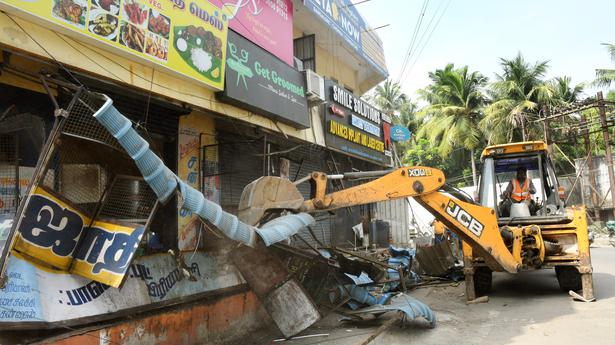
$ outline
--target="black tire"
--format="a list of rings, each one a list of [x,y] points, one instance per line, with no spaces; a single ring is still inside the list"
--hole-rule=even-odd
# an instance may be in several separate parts
[[[474,285],[475,293],[476,297],[486,296],[491,290],[492,284],[492,272],[490,268],[486,267],[477,267],[475,270],[473,281],[474,279]]]
[[[582,290],[582,284],[581,275],[578,270],[574,267],[570,266],[559,266],[554,268],[555,270],[559,285],[561,290],[567,292],[571,290],[576,291]]]

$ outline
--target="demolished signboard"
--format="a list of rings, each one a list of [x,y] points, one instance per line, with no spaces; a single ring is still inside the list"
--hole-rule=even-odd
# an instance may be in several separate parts
[[[100,221],[94,221],[66,203],[61,201],[50,193],[39,187],[30,197],[22,214],[14,249],[23,255],[44,263],[58,269],[98,281],[116,287],[120,285],[129,263],[140,242],[144,228],[140,226],[126,226]]]
[[[193,79],[215,90],[223,90],[228,22],[220,9],[207,1],[186,1],[182,0],[164,1],[118,0],[40,0],[36,1],[0,0],[0,9],[27,18],[52,29],[95,44],[112,52],[123,55],[140,63],[146,63],[162,70]]]
[[[68,116],[57,118],[38,163],[28,191],[17,212],[12,225],[11,249],[13,253],[41,267],[78,275],[112,287],[120,287],[156,207],[156,196],[138,173],[137,167],[126,154],[118,150],[119,144],[92,117],[85,114],[90,108],[99,106],[99,101],[77,92],[67,110]]]

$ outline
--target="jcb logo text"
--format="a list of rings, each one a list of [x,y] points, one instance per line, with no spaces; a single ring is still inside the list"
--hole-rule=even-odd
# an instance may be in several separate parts
[[[451,200],[448,204],[446,211],[450,216],[454,218],[464,227],[477,236],[480,237],[484,229],[484,225],[482,224],[463,209],[457,204]]]

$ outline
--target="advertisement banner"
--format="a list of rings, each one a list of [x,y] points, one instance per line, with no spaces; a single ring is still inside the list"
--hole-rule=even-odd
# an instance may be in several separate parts
[[[206,253],[198,251],[191,255],[185,255],[185,268],[178,267],[174,257],[165,253],[138,257],[128,267],[126,281],[121,289],[116,289],[97,281],[36,265],[28,261],[22,255],[14,254],[10,258],[6,274],[8,279],[5,288],[0,291],[0,329],[11,324],[29,322],[70,323],[82,318],[105,315],[111,313],[138,308],[145,310],[154,303],[181,299],[206,292],[240,285],[245,283],[235,266],[228,263],[228,256],[221,253]],[[190,280],[185,274],[190,274]]]
[[[276,56],[293,67],[293,5],[291,0],[209,0],[215,5],[222,8],[229,21],[229,28],[233,30],[257,45]]]
[[[135,252],[139,245],[144,231],[143,227],[133,227],[92,220],[64,202],[55,197],[41,188],[37,187],[25,207],[13,250],[40,263],[115,287],[119,286]]]
[[[207,171],[203,168],[210,168],[218,163],[215,133],[215,123],[213,119],[200,114],[193,113],[179,118],[178,154],[179,158],[178,167],[178,176],[191,186],[203,192],[205,198],[220,205],[220,176],[203,176]],[[182,251],[192,251],[197,247],[199,240],[199,231],[203,230],[200,218],[182,207],[178,211],[178,248]],[[200,152],[202,147],[209,146],[207,150]],[[203,246],[202,234],[200,245]],[[209,167],[205,167],[201,165],[206,163]]]
[[[304,0],[304,5],[318,17],[328,26],[331,28],[362,57],[384,76],[388,75],[385,66],[378,63],[367,53],[371,49],[366,49],[366,43],[373,40],[366,40],[365,35],[372,34],[367,27],[367,25],[360,14],[350,0]]]
[[[231,30],[229,31],[226,85],[224,91],[217,94],[224,101],[253,111],[258,114],[270,117],[298,128],[304,129],[310,127],[310,121],[308,114],[304,75],[267,52]]]
[[[147,62],[168,71],[197,80],[214,89],[219,90],[223,89],[228,21],[223,18],[222,11],[207,1],[173,0],[34,0],[27,1],[14,0],[0,0],[0,9],[17,13],[51,28],[79,38],[84,38],[98,46],[106,48],[112,52],[131,57],[140,62]],[[82,52],[87,55],[87,49]]]
[[[342,152],[360,159],[367,160],[382,166],[391,166],[390,118],[377,109],[330,80],[325,80],[326,95],[325,114],[325,141],[327,147]]]

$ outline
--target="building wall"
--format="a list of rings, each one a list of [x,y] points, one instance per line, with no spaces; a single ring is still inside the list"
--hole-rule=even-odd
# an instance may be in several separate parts
[[[47,344],[70,345],[99,343],[104,344],[149,344],[153,345],[174,344],[193,344],[224,343],[230,340],[235,339],[271,322],[253,292],[248,291],[227,296],[211,301],[201,301],[170,310],[119,322],[113,325],[104,326],[99,329],[67,335],[59,336],[52,340],[42,342]]]
[[[217,101],[213,90],[204,87],[197,82],[177,77],[154,70],[150,67],[88,44],[86,44],[15,16],[0,12],[0,45],[8,47],[12,50],[25,52],[46,59],[50,59],[50,55],[60,62],[77,70],[86,71],[97,76],[153,93],[153,94],[189,104],[233,118],[251,123],[275,132],[280,132],[279,127],[286,135],[310,142],[315,142],[312,129],[302,130],[280,123],[275,123],[266,117]],[[37,42],[41,44],[45,49],[41,48]]]
[[[356,71],[355,71],[347,64],[342,60],[335,57],[329,52],[316,44],[315,50],[316,58],[316,73],[324,77],[337,80],[339,84],[343,85],[343,86],[356,92],[360,91],[360,86],[358,83]],[[298,38],[302,36],[302,32],[295,28],[293,38]],[[338,49],[347,51],[347,49],[340,45],[329,49]],[[352,54],[349,50],[347,54]]]

